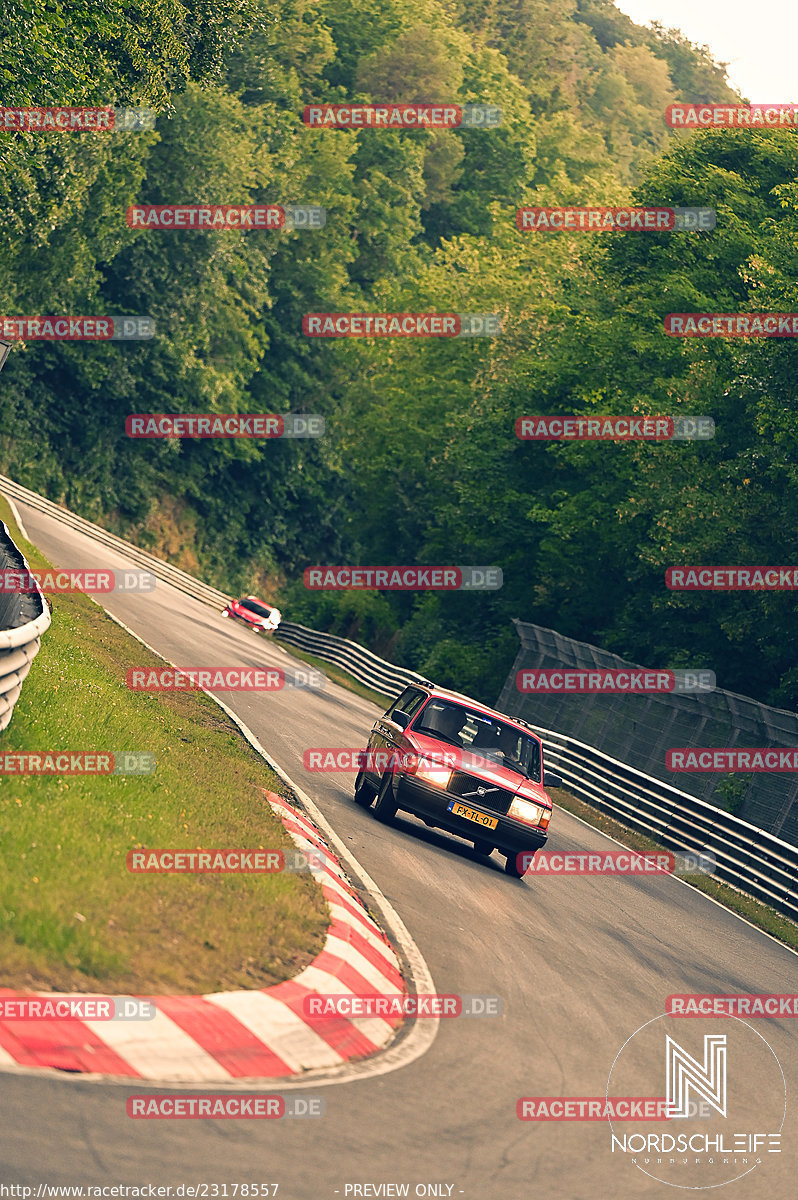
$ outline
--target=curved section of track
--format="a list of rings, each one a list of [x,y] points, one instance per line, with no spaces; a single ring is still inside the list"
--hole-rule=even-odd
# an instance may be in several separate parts
[[[326,1115],[313,1121],[131,1121],[125,1116],[124,1088],[6,1075],[0,1175],[4,1182],[84,1184],[276,1181],[285,1200],[319,1200],[394,1193],[344,1189],[382,1184],[442,1186],[437,1195],[474,1200],[524,1200],[541,1195],[573,1200],[608,1194],[619,1198],[669,1195],[610,1149],[605,1123],[520,1123],[515,1104],[521,1096],[603,1096],[612,1061],[635,1029],[663,1012],[669,993],[798,992],[798,957],[673,877],[507,878],[498,859],[481,860],[467,845],[403,816],[387,827],[352,803],[350,776],[306,772],[302,753],[311,746],[363,746],[377,710],[359,697],[330,684],[325,690],[227,694],[222,698],[313,801],[400,915],[423,955],[440,992],[501,997],[501,1017],[445,1020],[428,1052],[400,1071],[325,1088]],[[184,666],[292,666],[285,652],[165,584],[148,595],[112,594],[102,604],[167,658]],[[56,565],[126,567],[124,560],[53,518],[20,504],[30,537]],[[746,1178],[745,1200],[792,1195],[798,1153],[788,1134],[781,1156]],[[769,1019],[758,1024],[785,1068],[789,1096],[798,1085],[795,1021]],[[599,850],[608,840],[564,812],[554,814],[550,848]],[[685,1038],[709,1031],[708,1022],[685,1022]]]

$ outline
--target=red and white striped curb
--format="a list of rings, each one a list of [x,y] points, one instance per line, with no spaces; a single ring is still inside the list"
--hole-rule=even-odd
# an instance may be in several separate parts
[[[51,1068],[166,1083],[228,1083],[246,1079],[291,1077],[313,1069],[338,1067],[345,1062],[373,1054],[393,1039],[400,1018],[305,1016],[304,999],[315,994],[406,993],[397,956],[346,877],[340,863],[309,818],[273,792],[264,793],[300,851],[322,851],[324,867],[314,873],[321,884],[331,917],[323,950],[297,977],[263,990],[146,998],[156,1005],[155,1019],[138,1021],[44,1020],[0,1020],[0,1068]],[[0,998],[13,998],[15,992],[0,988]]]

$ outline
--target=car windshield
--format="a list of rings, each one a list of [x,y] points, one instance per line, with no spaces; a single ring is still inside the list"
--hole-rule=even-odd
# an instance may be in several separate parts
[[[255,601],[248,599],[243,599],[239,601],[240,606],[258,615],[268,618],[271,614],[271,610]]]
[[[534,781],[540,781],[540,745],[537,739],[506,723],[453,702],[434,698],[425,705],[412,725],[413,731],[440,739],[478,757],[484,758],[515,771]]]

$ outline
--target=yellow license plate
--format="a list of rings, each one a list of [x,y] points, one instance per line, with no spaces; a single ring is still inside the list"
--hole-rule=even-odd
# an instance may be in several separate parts
[[[455,801],[451,801],[447,807],[453,814],[464,818],[489,829],[495,829],[498,823],[496,818],[491,818],[484,814],[474,810],[465,805]]]

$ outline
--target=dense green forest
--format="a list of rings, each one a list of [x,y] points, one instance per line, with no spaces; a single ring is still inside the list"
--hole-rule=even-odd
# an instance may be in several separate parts
[[[9,11],[1,55],[5,105],[149,105],[158,113],[155,131],[105,134],[0,133],[0,274],[3,314],[150,314],[158,325],[153,341],[108,344],[28,342],[14,346],[0,380],[0,470],[230,591],[254,588],[292,619],[358,639],[394,660],[493,703],[516,652],[512,617],[535,621],[647,665],[710,666],[722,687],[798,709],[790,594],[677,594],[664,588],[664,570],[670,564],[787,564],[794,561],[798,494],[794,347],[789,340],[678,340],[663,334],[668,311],[798,310],[798,141],[792,130],[713,130],[677,135],[663,120],[668,102],[733,99],[722,68],[673,29],[638,27],[606,0],[426,0],[130,0],[126,3],[32,0]],[[514,220],[519,204],[709,205],[718,213],[714,233],[600,235],[520,234]],[[717,438],[704,443],[524,443],[513,434],[518,415],[582,413],[709,413],[717,423]],[[302,570],[317,563],[498,565],[505,585],[493,593],[312,593],[303,588]],[[352,131],[307,128],[300,118],[305,104],[348,100],[485,102],[502,107],[503,123],[491,130]],[[323,413],[328,434],[312,441],[131,440],[123,432],[129,412],[291,412]],[[133,203],[316,203],[328,211],[322,231],[168,232],[128,229],[124,212]],[[499,312],[502,336],[462,340],[310,339],[301,334],[304,312]]]

